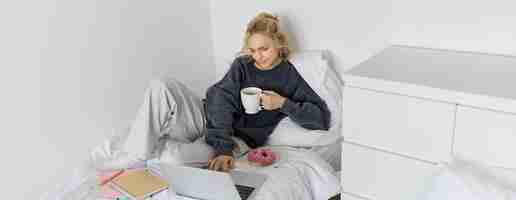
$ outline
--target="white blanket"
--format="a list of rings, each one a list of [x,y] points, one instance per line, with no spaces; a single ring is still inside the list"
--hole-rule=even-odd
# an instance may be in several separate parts
[[[263,185],[257,193],[256,200],[319,200],[326,200],[340,192],[340,187],[339,180],[336,176],[332,167],[317,154],[311,151],[303,149],[288,147],[271,147],[272,150],[279,154],[279,160],[271,166],[263,167],[254,167],[253,170],[268,175],[268,179]],[[238,167],[247,167],[245,166],[237,166]]]
[[[283,146],[271,146],[270,148],[279,155],[279,159],[272,165],[265,167],[258,167],[242,164],[246,162],[237,162],[237,167],[246,170],[253,170],[259,173],[266,174],[268,178],[261,188],[257,191],[256,200],[326,200],[340,192],[340,186],[338,178],[333,168],[316,153],[309,150]],[[109,152],[109,141],[104,144],[96,148],[92,153],[91,163],[87,163],[76,170],[76,173],[70,177],[68,181],[59,185],[55,190],[43,195],[42,200],[64,200],[89,199],[95,199],[86,196],[95,194],[91,187],[95,182],[95,172],[94,168],[98,160],[111,160],[119,165],[124,162],[126,153],[120,152]]]

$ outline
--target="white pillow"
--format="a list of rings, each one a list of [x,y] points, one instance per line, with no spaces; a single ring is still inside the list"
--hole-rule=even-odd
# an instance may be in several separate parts
[[[318,50],[310,50],[308,51],[300,51],[293,54],[289,61],[294,65],[296,69],[312,88],[316,91],[320,90],[323,84],[324,80],[324,75],[328,69],[327,61],[324,58],[324,51]]]
[[[451,164],[444,163],[442,173],[435,177],[431,185],[425,193],[423,200],[467,199],[468,200],[516,200],[516,186],[493,173],[493,168],[487,166],[479,162],[467,160],[460,157],[456,157]]]
[[[302,147],[306,147],[323,146],[336,143],[341,139],[341,121],[342,99],[341,82],[334,69],[329,66],[327,61],[324,57],[324,51],[302,51],[294,54],[291,60],[292,63],[300,74],[315,92],[326,102],[331,113],[330,131],[312,130],[306,129],[298,125],[287,117],[280,122],[271,135],[268,140],[268,145],[284,145]]]
[[[267,145],[273,145],[303,147],[308,147],[323,146],[332,144],[336,142],[341,138],[341,134],[334,134],[330,131],[318,130],[312,130],[306,129],[302,127],[294,122],[288,117],[287,117],[280,121],[275,129],[268,139]]]

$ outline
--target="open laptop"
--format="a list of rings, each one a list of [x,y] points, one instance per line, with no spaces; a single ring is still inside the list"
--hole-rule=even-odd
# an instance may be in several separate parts
[[[237,169],[233,169],[230,173],[227,173],[192,167],[167,164],[160,164],[162,176],[168,180],[170,185],[171,189],[181,196],[195,199],[210,200],[252,200],[258,190],[266,180],[266,175],[241,170]]]

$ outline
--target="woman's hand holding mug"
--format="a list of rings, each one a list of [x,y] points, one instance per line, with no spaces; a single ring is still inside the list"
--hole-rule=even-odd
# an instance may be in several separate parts
[[[269,110],[275,110],[281,108],[286,100],[286,98],[280,95],[273,91],[267,90],[263,91],[262,90],[262,94],[260,97],[261,99],[261,103],[264,109]]]

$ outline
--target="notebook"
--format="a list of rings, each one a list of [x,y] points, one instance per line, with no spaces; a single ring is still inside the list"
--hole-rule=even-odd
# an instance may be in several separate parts
[[[111,185],[129,197],[135,200],[142,200],[154,194],[163,190],[167,189],[169,185],[167,181],[160,177],[154,174],[151,170],[147,169],[138,169],[136,170],[129,170],[118,176],[111,181]]]

